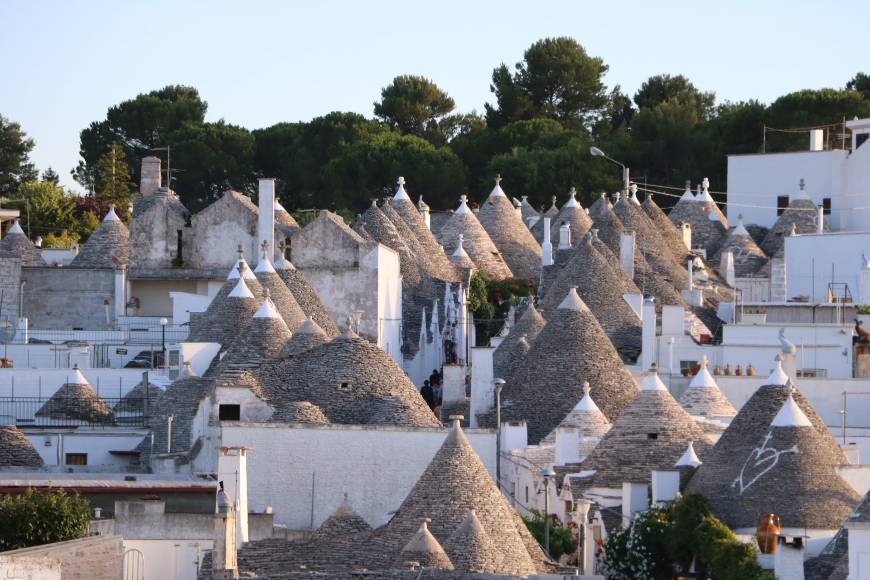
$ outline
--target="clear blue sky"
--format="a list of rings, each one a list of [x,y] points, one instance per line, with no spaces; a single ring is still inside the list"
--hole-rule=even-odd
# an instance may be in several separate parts
[[[460,111],[481,110],[490,97],[488,82],[493,68],[502,62],[514,64],[533,41],[546,36],[572,36],[611,67],[606,80],[632,94],[648,76],[660,73],[685,74],[701,89],[715,91],[719,100],[759,99],[768,103],[779,95],[802,88],[840,87],[860,69],[870,73],[870,45],[864,28],[870,20],[870,2],[740,1],[698,2],[506,1],[495,2],[261,1],[85,1],[0,0],[0,113],[20,123],[37,144],[32,157],[40,169],[53,165],[67,185],[74,185],[68,171],[78,162],[78,132],[92,121],[104,118],[108,106],[168,84],[195,85],[209,105],[208,120],[221,119],[253,129],[284,121],[306,120],[338,109],[370,115],[381,88],[399,73],[422,74],[432,79],[454,98]]]

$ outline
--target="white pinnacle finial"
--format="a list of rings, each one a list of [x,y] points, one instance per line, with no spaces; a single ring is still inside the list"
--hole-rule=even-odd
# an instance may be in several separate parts
[[[566,296],[556,309],[571,310],[583,312],[589,312],[588,306],[582,300],[577,292],[577,286],[572,286]]]
[[[584,381],[582,388],[583,389],[584,397],[589,396],[591,390],[590,385],[588,381]]]
[[[783,405],[771,423],[771,427],[812,427],[812,423],[800,407],[796,403],[793,396],[795,391],[793,385],[789,385],[787,398]]]
[[[496,185],[500,185],[500,183],[502,179],[500,174],[496,174],[495,179],[495,181]]]
[[[7,233],[7,235],[16,234],[24,235],[24,232],[19,223],[19,219],[15,219],[12,226],[10,228]]]
[[[685,185],[686,189],[680,199],[681,200],[691,201],[695,199],[695,197],[692,192],[691,187],[691,181],[686,179]]]
[[[689,387],[702,388],[719,388],[714,378],[710,373],[708,369],[708,359],[706,355],[703,355],[700,361],[700,369],[692,379],[690,383]]]
[[[629,200],[633,203],[637,205],[641,205],[636,195],[638,188],[639,187],[635,184],[633,182],[630,186],[629,191],[630,189],[630,195]]]
[[[244,277],[241,277],[236,285],[233,290],[229,293],[228,297],[233,298],[254,298],[253,294],[248,287],[244,280]]]
[[[661,380],[658,375],[658,367],[654,362],[650,368],[647,376],[644,380],[642,385],[641,390],[662,390],[666,392],[667,388]]]
[[[261,245],[262,256],[254,272],[257,273],[269,273],[267,272],[275,273],[274,267],[269,256],[269,244],[265,239]]]
[[[455,213],[458,214],[470,213],[471,211],[467,204],[467,195],[462,194],[464,195],[460,195],[460,204]]]
[[[675,464],[675,467],[690,467],[695,468],[701,465],[702,463],[694,450],[693,441],[690,441],[686,451],[684,453]]]
[[[115,204],[110,204],[109,209],[104,218],[102,222],[119,222],[121,221],[115,211]]]
[[[393,200],[410,200],[409,196],[405,190],[404,186],[406,182],[405,181],[404,177],[400,176],[397,180],[397,190],[394,196]]]
[[[563,207],[573,208],[574,207],[580,207],[580,205],[576,198],[576,188],[572,186],[569,191],[569,199]]]
[[[464,249],[464,236],[461,232],[458,236],[458,241],[457,246],[453,254],[453,257],[458,257],[469,256]]]
[[[768,385],[787,385],[789,382],[789,378],[782,368],[782,357],[778,353],[775,358],[775,367],[765,383]]]
[[[749,232],[745,227],[742,214],[738,215],[738,221],[737,225],[734,230],[734,235],[739,236],[749,236]]]
[[[503,196],[506,197],[506,195],[502,189],[500,183],[502,179],[500,174],[496,174],[494,187],[490,193],[490,197],[499,197]]]

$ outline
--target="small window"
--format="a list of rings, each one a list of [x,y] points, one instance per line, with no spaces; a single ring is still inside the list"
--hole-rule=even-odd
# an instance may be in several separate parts
[[[855,147],[856,149],[862,145],[864,143],[870,138],[870,133],[860,133],[856,135],[855,143]]]
[[[528,486],[525,486],[525,498],[524,502],[527,506],[529,502],[529,490]]]
[[[343,382],[339,384],[339,389],[344,391],[349,390],[350,386],[351,385],[347,382]]]
[[[648,440],[657,440],[658,438],[658,433],[648,433],[647,436]]]
[[[823,214],[826,215],[830,215],[832,210],[831,209],[831,198],[827,197],[823,198],[822,202],[823,208]]]
[[[66,453],[65,458],[65,465],[87,465],[87,453]]]
[[[219,420],[224,421],[240,421],[240,404],[221,404],[219,407]]]
[[[777,197],[777,216],[781,215],[787,208],[789,204],[789,195],[782,195]]]

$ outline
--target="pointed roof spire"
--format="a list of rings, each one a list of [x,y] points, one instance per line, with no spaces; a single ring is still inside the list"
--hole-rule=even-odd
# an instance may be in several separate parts
[[[580,203],[576,200],[576,189],[573,185],[569,190],[569,194],[570,198],[563,206],[563,208],[567,208],[580,207]]]
[[[263,240],[261,245],[262,251],[262,256],[254,272],[257,273],[261,273],[268,272],[275,273],[275,269],[269,256],[269,244],[267,240]]]
[[[814,427],[806,415],[795,402],[793,397],[794,387],[790,385],[787,399],[771,423],[771,427]]]
[[[708,178],[706,176],[702,181],[702,191],[700,196],[699,201],[715,203],[713,199],[709,192],[709,187],[710,183]]]
[[[600,410],[592,398],[590,393],[591,389],[588,381],[584,381],[583,386],[583,396],[579,402],[575,405],[574,410],[579,411],[600,412]]]
[[[738,236],[749,236],[749,232],[746,229],[744,225],[743,218],[742,214],[738,214],[738,223],[733,232],[733,235]]]
[[[782,368],[782,357],[778,354],[775,358],[775,367],[765,383],[767,385],[787,385],[789,382],[789,378]]]
[[[397,180],[397,190],[393,198],[395,200],[406,200],[410,201],[410,198],[406,191],[404,187],[405,183],[406,183],[404,177],[399,176]]]
[[[20,235],[26,235],[20,225],[20,221],[17,217],[13,222],[12,226],[11,226],[7,232],[7,235],[19,234]]]
[[[182,369],[179,376],[186,377],[195,377],[199,376],[193,369],[191,365],[190,361],[184,361]]]
[[[630,194],[629,200],[637,205],[640,205],[640,202],[637,197],[637,192],[638,188],[637,184],[633,183],[629,186]]]
[[[285,254],[286,243],[283,240],[278,243],[279,250],[278,254],[278,258],[274,261],[273,265],[276,270],[287,270],[291,271],[295,270],[295,266],[288,260],[286,259]]]
[[[429,209],[429,205],[428,204],[424,202],[422,194],[420,194],[418,198],[418,202],[417,206],[421,211]]]
[[[559,305],[558,309],[579,311],[582,312],[590,312],[587,306],[582,300],[577,292],[577,286],[572,286],[563,300]]]
[[[467,204],[467,195],[463,194],[460,197],[460,204],[455,213],[459,214],[466,213],[471,213],[471,211]]]
[[[435,568],[453,570],[453,565],[441,545],[428,529],[427,524],[433,521],[429,518],[421,518],[420,526],[418,530],[412,538],[401,551],[401,559],[403,564],[406,561],[415,561],[424,568]]]
[[[506,196],[505,192],[501,189],[500,183],[502,179],[500,174],[496,174],[495,179],[495,185],[490,194],[491,197]]]
[[[806,200],[810,198],[805,188],[805,179],[802,177],[799,182],[799,191],[795,199],[802,199]]]
[[[694,448],[694,441],[690,441],[685,452],[683,454],[674,465],[674,467],[687,467],[696,468],[700,466],[702,462],[697,455]]]
[[[233,290],[229,293],[228,298],[249,298],[253,299],[254,297],[253,293],[250,290],[245,282],[244,277],[241,277],[235,286]]]
[[[265,296],[262,304],[255,313],[253,317],[256,318],[281,318],[281,317],[270,297],[270,292],[267,287],[264,291]]]
[[[689,385],[690,388],[703,388],[708,387],[719,388],[714,378],[710,373],[708,369],[708,359],[706,355],[703,355],[700,362],[700,368],[697,374],[692,379]]]
[[[680,196],[680,201],[694,201],[695,197],[692,192],[691,185],[691,181],[686,179],[685,184],[685,190],[681,197]]]
[[[649,370],[648,374],[644,380],[641,389],[644,390],[658,390],[667,391],[666,387],[660,379],[658,375],[658,367],[654,362]]]
[[[465,251],[463,246],[464,240],[464,234],[460,233],[458,236],[458,241],[457,246],[453,254],[454,257],[468,257],[468,255]]]
[[[115,211],[115,204],[110,204],[109,209],[102,221],[105,222],[119,222],[121,221]]]

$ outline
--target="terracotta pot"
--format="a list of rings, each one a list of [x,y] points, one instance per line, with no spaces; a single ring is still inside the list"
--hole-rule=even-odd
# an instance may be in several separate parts
[[[715,376],[721,375],[722,371],[720,365],[717,364],[714,368],[713,373]]]
[[[755,370],[751,363],[747,368],[746,373],[747,376],[755,376]]]
[[[780,518],[773,514],[766,514],[760,518],[757,530],[757,540],[759,547],[759,551],[763,554],[775,554],[777,543],[777,539],[781,531],[781,525]]]
[[[735,376],[743,376],[743,371],[741,365],[738,364],[735,370]]]
[[[724,373],[727,377],[728,376],[732,375],[732,370],[730,364],[731,363],[727,363],[724,369]]]

